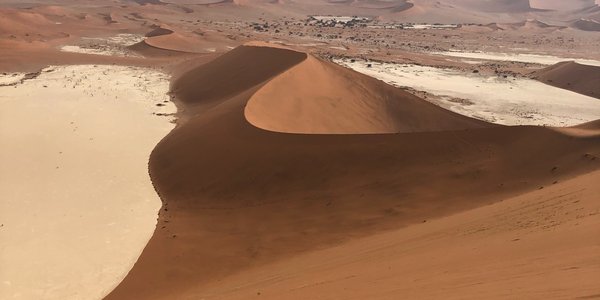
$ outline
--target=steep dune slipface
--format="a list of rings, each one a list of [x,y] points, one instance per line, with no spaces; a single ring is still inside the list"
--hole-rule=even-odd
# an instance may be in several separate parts
[[[155,55],[162,54],[169,54],[200,53],[207,53],[222,52],[228,49],[233,42],[225,38],[205,32],[194,32],[194,35],[188,34],[183,34],[177,30],[168,26],[162,25],[146,34],[146,39],[130,48],[143,54]]]
[[[295,133],[345,134],[415,132],[452,130],[487,127],[489,124],[459,115],[433,105],[415,96],[367,76],[331,63],[309,56],[306,60],[272,80],[255,93],[249,101],[245,110],[245,116],[251,124],[263,129],[280,132]]]
[[[600,31],[600,22],[593,20],[581,19],[576,21],[572,24],[575,28],[586,31]]]
[[[106,299],[195,299],[204,297],[208,284],[227,279],[232,274],[295,256],[303,252],[331,246],[359,237],[488,204],[587,171],[598,169],[597,161],[584,154],[600,152],[600,144],[597,138],[576,138],[546,128],[532,127],[496,127],[456,131],[392,134],[347,135],[291,134],[266,131],[251,125],[244,116],[245,107],[252,96],[282,73],[306,62],[306,55],[291,50],[244,46],[188,73],[172,85],[186,117],[154,150],[149,165],[152,180],[164,203],[155,233],[131,272]],[[238,288],[224,283],[229,290]]]
[[[154,37],[158,36],[171,34],[174,33],[174,30],[173,30],[167,26],[163,25],[156,27],[155,29],[149,32],[144,36],[149,37]]]
[[[290,50],[264,47],[240,46],[209,63],[186,74],[173,83],[172,90],[178,95],[178,99],[188,105],[193,106],[198,105],[203,106],[220,103],[229,98],[245,91],[273,77],[305,59],[308,55]]]
[[[532,75],[536,79],[547,84],[579,93],[600,99],[600,67],[579,64],[575,62],[562,62],[536,72]]]

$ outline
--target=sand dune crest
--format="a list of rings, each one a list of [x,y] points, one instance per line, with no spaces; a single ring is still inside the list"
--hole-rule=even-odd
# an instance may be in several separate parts
[[[245,115],[248,121],[255,126],[270,131],[293,133],[341,134],[415,132],[453,130],[490,126],[483,122],[458,115],[433,105],[408,93],[372,78],[343,67],[309,56],[306,60],[270,81],[253,95],[246,106]]]

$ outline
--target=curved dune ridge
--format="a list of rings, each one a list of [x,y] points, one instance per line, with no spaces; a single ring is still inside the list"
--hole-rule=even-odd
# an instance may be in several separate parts
[[[533,73],[533,77],[538,80],[547,84],[576,92],[582,94],[600,99],[600,67],[596,66],[584,65],[571,61],[567,62],[561,62]]]
[[[177,29],[164,25],[158,27],[146,34],[146,38],[141,42],[134,45],[130,48],[143,54],[145,53],[149,55],[160,54],[160,50],[178,53],[205,53],[222,52],[228,49],[228,45],[233,43],[220,36],[216,36],[207,32],[194,32],[195,36],[181,34]]]
[[[125,279],[106,299],[224,299],[234,290],[251,290],[254,296],[268,296],[270,287],[278,281],[279,271],[260,268],[316,250],[344,244],[351,240],[471,209],[534,190],[599,168],[597,159],[593,159],[600,151],[599,136],[580,137],[567,135],[549,128],[527,126],[513,127],[498,126],[448,131],[432,121],[440,131],[387,134],[291,134],[268,131],[255,127],[245,119],[246,105],[262,105],[262,113],[254,115],[265,119],[266,105],[277,103],[267,95],[289,84],[290,93],[299,93],[312,107],[320,93],[291,90],[299,82],[291,80],[308,70],[320,70],[316,77],[333,72],[330,65],[293,50],[248,45],[239,47],[206,64],[189,71],[172,84],[172,91],[180,103],[180,124],[156,146],[150,158],[149,169],[153,183],[163,202],[155,232],[136,264]],[[261,291],[235,282],[250,282],[252,278],[236,281],[231,278],[255,270],[268,278],[261,283]],[[411,98],[405,114],[433,114],[438,108],[417,104],[420,100]],[[331,84],[345,83],[344,75],[359,80],[366,89],[375,89],[368,80],[339,68],[340,77],[332,80]],[[443,271],[459,280],[453,284],[476,285],[478,280],[450,268]],[[577,281],[585,268],[571,270],[567,282]],[[426,269],[422,276],[438,276],[440,269]],[[539,287],[519,283],[520,288],[534,293]],[[371,281],[340,281],[341,284],[368,285]],[[356,99],[350,99],[349,114],[357,111]],[[470,258],[482,258],[485,252],[470,252]],[[316,286],[327,276],[316,273]],[[323,121],[321,117],[305,114],[306,119]],[[451,126],[470,122],[459,117]],[[412,260],[416,267],[430,259]],[[396,94],[390,87],[380,85],[389,94]],[[448,289],[445,296],[461,297]],[[453,119],[450,115],[439,112],[441,118]],[[369,299],[386,298],[379,295],[370,295]],[[374,107],[381,105],[380,99],[374,99]],[[511,283],[500,283],[506,291]],[[298,113],[305,104],[298,101]],[[491,273],[499,266],[491,264]],[[283,101],[294,97],[285,95]],[[289,288],[301,293],[303,289]],[[339,286],[351,290],[350,285]]]
[[[174,33],[174,30],[165,25],[159,25],[161,26],[156,26],[155,29],[147,33],[145,36],[149,38],[150,37],[154,37],[158,36],[171,34]]]
[[[491,126],[484,122],[465,117],[436,106],[408,93],[370,77],[332,63],[322,61],[310,55],[305,60],[267,83],[251,97],[245,109],[245,116],[250,123],[260,128],[273,131],[292,133],[328,133],[343,134],[412,132],[454,130]]]

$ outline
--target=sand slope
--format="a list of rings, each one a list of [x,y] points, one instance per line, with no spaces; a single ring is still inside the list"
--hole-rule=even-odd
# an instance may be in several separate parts
[[[238,272],[289,258],[304,252],[339,244],[360,237],[480,206],[560,181],[571,176],[599,169],[597,155],[600,145],[597,137],[576,137],[540,127],[497,127],[445,132],[357,135],[312,135],[269,132],[251,125],[243,115],[249,99],[265,85],[279,79],[280,74],[304,62],[307,55],[290,50],[245,46],[188,73],[174,83],[173,89],[179,99],[184,121],[154,149],[150,162],[151,177],[164,204],[155,233],[131,272],[106,299],[155,299],[198,298],[206,292],[206,286]]]
[[[139,50],[144,46],[169,51],[189,53],[205,53],[222,52],[226,50],[228,45],[233,44],[234,43],[221,36],[206,32],[197,31],[192,34],[185,34],[176,29],[163,25],[158,27],[146,34],[146,39],[134,47]]]
[[[193,70],[173,83],[172,90],[178,95],[178,99],[189,106],[207,106],[218,104],[231,97],[239,94],[273,77],[305,59],[307,55],[296,51],[274,48],[241,46],[207,64]]]
[[[575,62],[562,62],[533,73],[534,78],[544,83],[600,99],[600,67],[579,64]]]
[[[306,60],[272,80],[254,94],[246,106],[245,115],[250,123],[260,128],[273,131],[293,133],[331,133],[344,134],[412,132],[450,130],[487,127],[489,124],[459,115],[433,105],[399,89],[393,87],[375,79],[328,62],[321,61],[310,55]]]
[[[600,276],[600,260],[598,256],[600,237],[600,189],[596,183],[600,178],[600,172],[597,171],[550,187],[506,200],[500,203],[445,218],[358,240],[336,247],[300,256],[281,262],[234,275],[220,282],[215,282],[205,287],[199,297],[209,299],[395,299],[401,298],[412,299],[588,299],[597,298],[600,292],[597,280]]]

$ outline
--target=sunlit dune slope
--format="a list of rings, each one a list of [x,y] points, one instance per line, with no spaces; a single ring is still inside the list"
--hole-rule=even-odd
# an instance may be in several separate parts
[[[197,31],[196,32],[183,34],[178,30],[162,24],[146,34],[146,39],[130,47],[133,50],[145,55],[151,56],[169,55],[191,53],[206,53],[223,52],[229,49],[230,45],[234,44],[234,42],[224,37],[210,33]]]
[[[337,133],[341,134],[437,131],[487,127],[490,124],[462,116],[436,106],[404,91],[367,76],[328,62],[309,56],[306,60],[270,81],[253,95],[246,106],[245,115],[250,123],[260,128],[273,131],[293,133]]]

